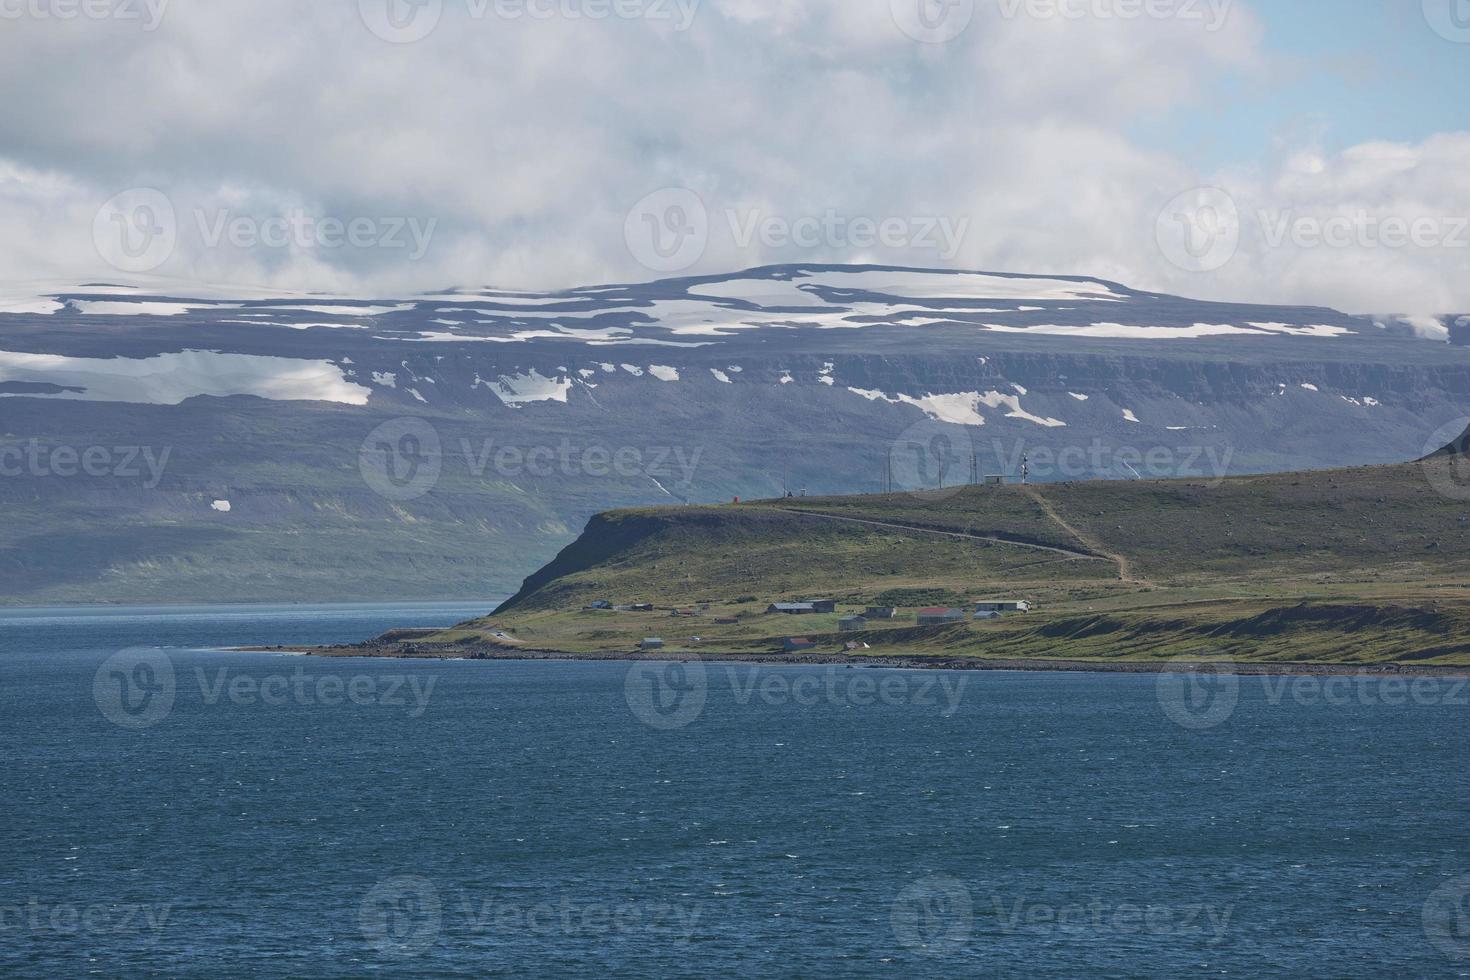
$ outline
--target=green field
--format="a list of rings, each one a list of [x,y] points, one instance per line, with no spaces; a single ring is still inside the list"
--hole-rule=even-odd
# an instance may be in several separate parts
[[[826,655],[859,641],[861,655],[1143,661],[1185,656],[1268,663],[1470,665],[1470,510],[1454,490],[1461,459],[1441,459],[1420,464],[1235,478],[1211,482],[1116,482],[961,488],[936,493],[765,501],[737,505],[616,511],[596,517],[583,535],[492,616],[427,640],[427,651],[447,643],[582,654],[632,652],[644,637],[661,637],[673,653],[775,654],[788,636],[807,637]],[[950,606],[973,611],[975,601],[1006,598],[1031,600],[1035,611],[994,621],[920,627],[914,615],[921,606]],[[900,618],[839,634],[838,619],[872,605],[900,607]],[[838,613],[792,617],[764,612],[773,601],[836,599]],[[653,612],[585,611],[595,600],[656,606]],[[673,616],[671,610],[693,608],[698,616]]]

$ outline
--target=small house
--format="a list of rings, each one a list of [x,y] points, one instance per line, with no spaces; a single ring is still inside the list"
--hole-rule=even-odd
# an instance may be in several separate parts
[[[814,614],[817,610],[813,603],[777,603],[771,605],[767,610],[767,614],[804,615]]]
[[[963,622],[968,618],[963,610],[950,608],[935,607],[921,610],[918,615],[918,626],[924,626],[943,625]]]
[[[989,601],[977,603],[976,608],[976,613],[994,613],[998,615],[1013,613],[1029,613],[1032,607],[1030,601],[1018,600],[1004,600],[1000,601]]]
[[[868,607],[862,616],[869,620],[894,620],[897,616],[898,610],[894,607]]]
[[[866,629],[868,625],[868,620],[861,616],[848,616],[840,620],[839,625],[839,630],[845,632],[858,631]]]
[[[664,649],[665,645],[664,641],[660,638],[646,638],[641,643],[639,648],[645,651],[658,650]]]
[[[836,604],[835,600],[813,600],[808,604],[811,605],[815,613],[824,614],[836,613]]]
[[[783,642],[783,648],[785,652],[801,652],[813,650],[817,646],[810,639],[803,637],[798,637],[794,638],[786,638]]]

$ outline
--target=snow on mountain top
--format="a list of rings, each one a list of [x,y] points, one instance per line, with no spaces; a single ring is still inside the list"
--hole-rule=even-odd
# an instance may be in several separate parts
[[[879,267],[779,266],[731,274],[538,293],[487,288],[449,290],[412,297],[367,299],[143,280],[136,284],[96,283],[70,287],[55,283],[24,283],[0,291],[0,316],[109,316],[141,321],[165,315],[189,327],[207,322],[242,330],[329,329],[332,317],[352,318],[352,327],[371,317],[376,340],[442,343],[489,342],[504,344],[562,341],[598,346],[708,346],[754,331],[799,330],[938,329],[996,333],[1112,340],[1190,340],[1225,336],[1336,338],[1358,333],[1367,324],[1331,311],[1206,303],[1136,292],[1105,280]]]

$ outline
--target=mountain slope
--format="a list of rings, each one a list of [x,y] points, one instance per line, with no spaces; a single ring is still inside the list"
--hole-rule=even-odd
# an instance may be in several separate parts
[[[1180,477],[1212,481],[1227,474],[1381,463],[1422,455],[1430,432],[1461,414],[1470,389],[1470,349],[1406,337],[1337,311],[1194,302],[1093,279],[815,265],[537,294],[484,290],[373,300],[103,284],[10,294],[0,316],[0,554],[0,602],[431,598],[503,595],[565,545],[590,516],[608,508],[777,495],[788,489],[828,494],[956,484],[976,473],[1018,474],[1025,460],[1033,482]]]
[[[1460,459],[1394,466],[1235,478],[1212,484],[1178,481],[966,488],[952,493],[764,501],[716,508],[670,508],[599,515],[572,546],[489,618],[448,635],[457,642],[495,628],[528,647],[576,652],[629,649],[645,635],[676,636],[673,648],[720,653],[773,651],[793,631],[814,636],[823,650],[840,649],[836,618],[875,605],[907,606],[907,620],[872,624],[859,636],[876,654],[1139,660],[1201,653],[1264,662],[1470,664],[1470,522],[1461,499],[1444,492]],[[936,604],[971,609],[978,600],[1028,599],[1038,612],[993,623],[916,628],[913,609]],[[674,608],[710,603],[707,616],[675,622],[647,614],[580,611],[596,599]],[[794,619],[763,614],[768,603],[835,598],[838,614]]]

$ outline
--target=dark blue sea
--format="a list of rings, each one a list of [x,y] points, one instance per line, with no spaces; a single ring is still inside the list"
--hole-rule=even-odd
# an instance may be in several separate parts
[[[1470,975],[1470,694],[1455,682],[1297,682],[1214,676],[971,674],[677,664],[338,661],[221,651],[227,646],[359,641],[392,626],[446,625],[486,611],[486,605],[0,611],[0,977],[361,977],[604,976],[1443,977]]]

